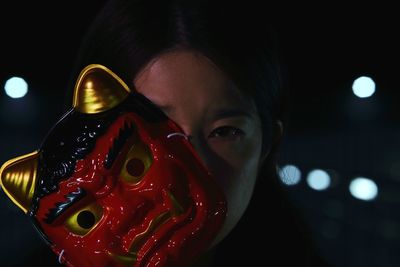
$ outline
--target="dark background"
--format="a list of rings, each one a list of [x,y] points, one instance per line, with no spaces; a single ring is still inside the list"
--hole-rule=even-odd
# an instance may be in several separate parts
[[[400,59],[398,35],[400,24],[396,16],[391,15],[392,7],[376,4],[368,6],[364,4],[351,9],[347,6],[289,6],[277,8],[275,22],[280,44],[286,82],[291,91],[289,122],[279,155],[279,165],[294,164],[302,171],[302,178],[299,184],[285,188],[303,213],[324,256],[336,266],[390,267],[400,266],[400,217],[398,210],[400,199],[400,160],[397,154],[400,144],[398,140],[400,116],[398,106],[400,95],[398,81],[398,63]],[[64,112],[66,88],[81,39],[91,20],[103,1],[33,2],[22,1],[2,2],[0,21],[1,46],[0,51],[0,162],[33,151],[38,148],[46,133]],[[43,243],[25,216],[0,193],[0,266],[10,266],[22,260],[24,256]],[[353,198],[348,190],[349,182],[356,176],[370,177],[378,185],[379,193],[375,200],[366,202]],[[306,174],[315,167],[328,170],[333,174],[333,183],[326,191],[316,191],[310,188],[305,181]],[[19,99],[12,99],[6,96],[2,86],[10,76],[21,76],[28,82],[30,90],[26,97]],[[351,88],[353,80],[362,75],[370,76],[376,83],[376,93],[369,99],[360,99],[353,95]],[[288,255],[297,248],[288,245]]]

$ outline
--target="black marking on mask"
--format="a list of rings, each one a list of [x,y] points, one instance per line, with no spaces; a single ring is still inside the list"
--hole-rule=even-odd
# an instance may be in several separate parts
[[[134,132],[135,128],[131,123],[125,121],[124,125],[119,131],[119,132],[118,136],[114,139],[113,144],[110,149],[107,155],[104,163],[104,167],[107,169],[111,168],[115,160],[122,149],[125,143],[130,136],[132,136],[133,132]]]
[[[51,224],[52,223],[62,214],[69,208],[74,204],[82,199],[82,198],[86,196],[86,192],[83,188],[78,188],[78,190],[65,195],[66,200],[63,202],[58,202],[56,203],[54,208],[49,209],[49,211],[46,215],[46,217],[44,220],[47,224]]]

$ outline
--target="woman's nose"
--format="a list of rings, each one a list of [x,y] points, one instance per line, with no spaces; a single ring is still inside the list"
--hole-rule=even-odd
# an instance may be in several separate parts
[[[206,140],[205,141],[203,137],[196,135],[187,135],[189,141],[193,146],[198,155],[201,159],[204,165],[209,169],[211,166],[210,162],[211,152]]]

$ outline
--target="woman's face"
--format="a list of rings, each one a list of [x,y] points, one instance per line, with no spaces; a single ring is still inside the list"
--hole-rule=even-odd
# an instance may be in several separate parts
[[[231,81],[206,57],[193,51],[181,50],[165,53],[153,60],[138,73],[134,82],[137,91],[144,95],[157,105],[173,120],[181,127],[190,140],[196,150],[225,193],[228,205],[227,217],[223,227],[216,239],[214,245],[224,238],[238,222],[247,207],[252,194],[257,175],[260,159],[262,136],[260,120],[253,101],[243,96]]]

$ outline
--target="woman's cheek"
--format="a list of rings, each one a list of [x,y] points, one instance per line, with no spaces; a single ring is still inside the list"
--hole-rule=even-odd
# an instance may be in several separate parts
[[[213,147],[216,157],[209,162],[212,163],[208,166],[211,170],[215,178],[229,198],[229,197],[233,192],[237,191],[237,188],[242,188],[242,190],[252,190],[253,185],[253,181],[258,172],[256,172],[259,161],[260,149],[255,143],[250,140],[243,140],[234,143],[230,142],[218,143]],[[250,188],[244,188],[244,186]]]
[[[242,166],[246,165],[246,162],[251,161],[255,158],[259,157],[259,150],[261,146],[261,139],[259,143],[252,138],[241,137],[236,140],[215,142],[214,149],[218,155],[219,155],[235,170],[240,172]]]

